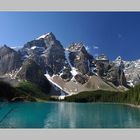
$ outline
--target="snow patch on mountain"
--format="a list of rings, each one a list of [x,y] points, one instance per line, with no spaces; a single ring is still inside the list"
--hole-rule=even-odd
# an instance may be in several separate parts
[[[115,60],[114,62],[117,67],[118,67],[124,64],[124,61],[123,61],[121,56],[118,56]]]
[[[56,75],[51,76],[47,73],[49,72],[46,72],[45,76],[49,81],[55,89],[56,91],[60,91],[61,95],[57,98],[61,100],[65,98],[65,96],[66,96],[64,91],[63,91],[62,87],[58,85],[58,84],[53,81],[53,77]]]
[[[49,33],[39,36],[41,37],[36,38],[36,40],[43,39],[47,36],[50,35],[50,31]]]
[[[51,76],[50,75],[49,76],[48,71],[45,75],[48,80],[54,85],[56,90],[60,90],[58,89],[62,90],[62,89],[59,85],[54,82],[53,81],[53,76],[55,75]]]
[[[67,48],[65,50],[65,54],[66,62],[68,62],[69,66],[72,67],[72,66],[69,60],[69,52]]]
[[[77,69],[71,65],[69,58],[69,53],[68,49],[65,49],[65,56],[66,60],[68,63],[71,69],[70,73],[71,72],[73,76],[73,77],[77,75],[78,73]]]
[[[37,46],[32,46],[31,49],[33,50],[37,48]]]
[[[118,56],[115,61],[112,62],[114,62],[116,66],[121,66],[119,65],[123,64],[123,67],[127,82],[128,85],[132,87],[135,87],[133,86],[139,83],[140,83],[140,59],[135,61],[125,61],[120,57],[122,56]]]

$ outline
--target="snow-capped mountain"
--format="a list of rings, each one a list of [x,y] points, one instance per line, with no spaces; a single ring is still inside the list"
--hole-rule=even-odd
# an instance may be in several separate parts
[[[126,80],[127,78],[127,83],[128,85],[133,87],[134,86],[139,83],[140,83],[140,59],[139,59],[135,61],[124,61],[119,55],[114,62],[115,64],[119,65],[121,64],[125,74]]]
[[[129,84],[133,86],[139,83],[140,83],[140,58],[139,60],[133,61],[125,61],[125,70],[124,68],[125,75]]]
[[[43,35],[39,37],[34,40],[30,41],[23,45],[23,47],[16,52],[16,51],[6,46],[3,46],[0,51],[0,78],[3,77],[16,80],[19,82],[22,80],[27,80],[38,84],[42,84],[46,83],[44,79],[48,80],[51,85],[53,90],[51,94],[56,94],[61,95],[62,98],[65,95],[69,95],[76,94],[82,91],[97,90],[101,89],[104,90],[120,90],[127,88],[127,83],[131,81],[135,85],[138,81],[139,83],[140,64],[139,60],[133,62],[129,62],[123,61],[121,57],[118,57],[115,61],[111,62],[106,55],[102,54],[96,58],[88,53],[84,44],[82,43],[71,43],[68,47],[64,48],[60,42],[56,38],[52,32]]]

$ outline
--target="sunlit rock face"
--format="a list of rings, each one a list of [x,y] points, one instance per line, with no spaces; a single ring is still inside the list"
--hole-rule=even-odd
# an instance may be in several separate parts
[[[21,61],[20,56],[16,51],[5,45],[1,47],[0,48],[0,75],[2,75],[13,71],[17,71],[15,70],[18,69],[21,65]]]

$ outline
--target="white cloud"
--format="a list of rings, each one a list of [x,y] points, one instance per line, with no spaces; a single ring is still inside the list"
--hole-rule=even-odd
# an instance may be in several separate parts
[[[18,47],[11,47],[12,49],[16,49]]]
[[[17,48],[22,48],[24,46],[13,46],[15,47],[10,47],[14,49]]]
[[[85,46],[86,50],[88,51],[89,50],[89,46]]]
[[[97,46],[93,46],[94,49],[99,49],[99,47]]]
[[[15,46],[13,47],[9,47],[15,50],[17,50],[23,47],[24,46]]]
[[[122,38],[123,37],[122,34],[118,33],[118,38]]]

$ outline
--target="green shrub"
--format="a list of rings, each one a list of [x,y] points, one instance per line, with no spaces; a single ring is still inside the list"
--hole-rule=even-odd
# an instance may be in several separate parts
[[[44,100],[48,100],[48,95],[42,91],[42,89],[37,85],[27,81],[23,81],[17,86],[19,87],[16,87],[18,95],[22,95],[21,94],[24,96],[27,96],[36,98]]]

